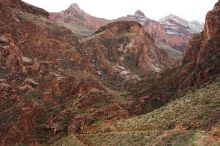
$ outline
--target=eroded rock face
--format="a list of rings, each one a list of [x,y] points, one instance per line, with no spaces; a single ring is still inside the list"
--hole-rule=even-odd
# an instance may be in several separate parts
[[[22,53],[17,47],[17,46],[6,37],[3,34],[0,38],[1,48],[0,52],[1,54],[1,65],[0,67],[10,71],[11,72],[17,72],[22,71],[22,60],[21,55],[22,57]]]
[[[130,22],[114,22],[110,23],[107,25],[100,28],[96,31],[96,33],[104,31],[108,31],[108,32],[117,34],[118,33],[136,33],[142,35],[145,33],[142,27],[138,22],[132,21]]]
[[[69,8],[64,11],[57,13],[50,13],[50,19],[55,22],[59,24],[72,30],[72,31],[81,35],[88,36],[101,27],[106,25],[109,23],[117,21],[136,21],[140,23],[144,27],[145,31],[149,33],[153,39],[157,42],[157,41],[162,42],[171,47],[177,50],[182,52],[186,46],[193,33],[198,33],[202,31],[204,24],[196,21],[188,21],[181,18],[172,14],[163,18],[158,21],[150,20],[152,19],[147,18],[143,12],[139,10],[136,11],[134,15],[128,15],[125,17],[121,17],[117,19],[113,20],[109,20],[97,18],[89,15],[79,8],[78,4],[72,4]]]
[[[129,21],[136,21],[143,25],[145,31],[149,33],[153,39],[157,42],[162,42],[168,45],[173,48],[182,52],[183,50],[186,46],[193,33],[197,33],[201,32],[204,26],[202,23],[194,21],[192,22],[183,19],[177,16],[173,15],[172,14],[163,18],[158,21],[155,21],[150,19],[145,16],[143,12],[139,11],[136,11],[134,15],[127,15],[127,17],[123,17],[118,19],[118,21],[124,20]]]
[[[22,10],[23,11],[28,12],[35,15],[47,17],[49,16],[49,13],[46,11],[40,8],[37,8],[33,6],[26,3],[24,3],[20,0],[2,0],[0,1],[2,4],[3,2],[5,6],[6,5],[12,8],[18,8]],[[7,15],[6,13],[6,16],[10,14],[10,13],[9,11]],[[1,8],[4,9],[6,8]],[[14,18],[13,16],[12,18]]]
[[[133,99],[125,100],[123,93],[113,89],[110,85],[104,83],[111,80],[101,80],[93,66],[104,68],[113,76],[119,77],[125,80],[127,77],[139,79],[134,73],[120,66],[106,64],[109,56],[105,56],[97,50],[95,52],[97,57],[91,56],[90,52],[93,51],[81,44],[75,34],[63,27],[56,25],[48,19],[48,13],[41,9],[29,5],[19,0],[1,0],[0,3],[0,67],[0,145],[6,146],[9,145],[32,145],[49,144],[59,139],[65,135],[76,133],[86,133],[87,127],[95,122],[114,119],[119,119],[126,118],[130,115],[129,108],[132,107]],[[126,24],[121,27],[126,30],[121,31],[115,27],[112,29],[106,28],[106,35],[114,38],[114,34],[125,33],[139,33],[143,29],[138,25],[130,26]],[[116,45],[121,46],[130,46],[127,38],[124,38]],[[125,48],[119,48],[123,54]],[[130,51],[136,53],[135,47]],[[98,73],[103,76],[103,71]],[[143,31],[141,35],[145,35]],[[102,43],[97,45],[102,46]],[[120,84],[119,87],[124,86]],[[94,37],[98,34],[94,34]]]
[[[162,71],[167,68],[171,68],[178,64],[176,60],[169,58],[167,54],[161,50],[156,47],[153,40],[148,33],[145,32],[143,26],[137,22],[133,21],[129,22],[124,21],[120,22],[114,22],[102,27],[96,31],[95,35],[82,41],[83,47],[87,49],[85,51],[90,57],[88,61],[93,65],[89,67],[98,75],[104,80],[110,78],[113,80],[117,80],[119,85],[112,83],[120,87],[122,83],[124,87],[128,85],[126,83],[131,84],[141,80],[142,77],[152,72],[158,73]]]
[[[194,87],[198,87],[203,84],[214,80],[219,78],[220,69],[220,50],[219,39],[220,29],[219,25],[220,21],[220,1],[218,1],[214,7],[212,11],[208,12],[206,19],[204,31],[199,34],[195,34],[190,41],[186,48],[182,63],[182,65],[174,70],[164,72],[161,76],[156,77],[155,80],[151,86],[148,85],[147,89],[142,93],[140,94],[141,98],[148,96],[145,103],[146,111],[151,110],[156,107],[156,105],[161,105],[165,103],[171,99],[183,94],[187,89]],[[155,107],[147,108],[153,105],[155,103]],[[139,88],[144,88],[143,82],[141,87]],[[150,94],[147,92],[151,92]]]
[[[68,30],[60,28],[60,32],[66,32],[65,36],[59,37],[63,34],[56,34],[51,30],[54,26],[47,20],[48,14],[46,11],[37,8],[24,3],[18,0],[8,0],[4,1],[0,1],[0,22],[1,26],[0,30],[1,34],[0,39],[0,94],[0,106],[1,104],[0,113],[1,117],[0,124],[0,145],[6,145],[40,143],[44,142],[44,138],[35,138],[30,135],[45,135],[42,137],[46,137],[47,133],[41,129],[42,124],[37,123],[38,118],[49,109],[43,102],[38,103],[37,98],[42,98],[42,89],[38,88],[43,85],[43,82],[49,81],[46,75],[47,74],[55,69],[58,64],[56,61],[59,53],[60,56],[61,48],[66,49],[71,48],[68,44],[75,44],[76,47],[78,41]],[[61,83],[56,86],[56,94],[63,94],[63,87]],[[67,42],[68,38],[74,41]],[[45,64],[49,65],[44,69]],[[76,60],[73,56],[72,59]],[[40,134],[38,133],[40,129]]]
[[[57,13],[50,13],[50,17],[49,15],[50,20],[66,27],[72,30],[73,32],[78,33],[82,35],[88,35],[92,33],[97,29],[102,26],[106,25],[109,21],[109,20],[94,17],[81,10],[77,4],[71,4],[69,8],[61,12]],[[75,26],[76,28],[73,27]]]
[[[193,65],[195,69],[200,70],[204,70],[208,69],[207,73],[211,73],[215,74],[215,71],[214,72],[211,70],[216,70],[217,72],[219,65],[219,53],[220,49],[219,42],[219,36],[220,30],[219,26],[220,22],[220,18],[219,14],[220,10],[219,1],[214,7],[212,11],[208,12],[207,16],[206,17],[205,27],[203,32],[192,39],[191,43],[189,45],[186,49],[186,53],[183,60],[183,63],[186,64],[188,63]]]

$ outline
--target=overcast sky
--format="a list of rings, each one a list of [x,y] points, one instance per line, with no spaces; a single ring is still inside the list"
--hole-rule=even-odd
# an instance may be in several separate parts
[[[157,20],[160,18],[172,13],[188,20],[196,20],[204,22],[206,13],[213,8],[214,4],[219,0],[23,0],[23,1],[45,9],[50,12],[57,12],[66,9],[69,5],[73,3],[77,3],[81,9],[90,14],[94,16],[109,19],[114,19],[122,16],[126,16],[128,14],[132,14],[138,9],[144,12],[147,17]]]

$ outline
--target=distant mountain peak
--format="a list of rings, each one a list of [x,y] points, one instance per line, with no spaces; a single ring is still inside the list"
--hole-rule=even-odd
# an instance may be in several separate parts
[[[74,3],[70,5],[68,9],[73,9],[79,11],[81,10],[79,6],[77,5],[79,4]]]
[[[160,21],[166,21],[170,19],[180,21],[186,23],[187,20],[184,19],[178,16],[173,14],[170,14],[160,19]]]
[[[137,10],[134,15],[135,16],[142,17],[146,17],[144,13],[140,10]]]
[[[165,17],[167,17],[178,18],[182,18],[174,14],[170,14]]]
[[[200,24],[201,24],[205,25],[203,23],[195,20],[191,21],[189,21],[174,14],[170,14],[164,17],[159,20],[160,21],[168,20],[169,19],[176,20],[184,22],[188,21],[186,22],[188,22]]]
[[[176,15],[172,14],[168,15],[160,19],[159,22],[167,29],[167,33],[171,34],[175,34],[184,35],[186,34],[182,34],[183,32],[179,30],[183,29],[181,30],[185,29],[184,33],[188,34],[186,35],[191,35],[193,33],[198,33],[202,31],[204,26],[204,24],[200,22],[196,21],[187,21],[187,20],[180,17]]]

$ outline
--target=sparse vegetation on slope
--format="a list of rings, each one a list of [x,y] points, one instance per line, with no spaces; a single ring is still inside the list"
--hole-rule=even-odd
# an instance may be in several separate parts
[[[52,146],[86,146],[78,140],[75,136],[68,136],[70,137],[66,137],[62,139],[51,145]]]
[[[219,132],[220,128],[219,124],[220,113],[220,82],[216,82],[204,88],[200,89],[196,91],[191,91],[185,96],[170,103],[163,107],[145,115],[139,116],[131,119],[123,120],[113,123],[95,124],[91,129],[90,134],[84,135],[80,135],[80,137],[86,144],[99,146],[103,145],[107,146],[108,145],[133,145],[176,145],[182,146],[191,145],[220,145],[220,139],[219,141],[220,134]]]

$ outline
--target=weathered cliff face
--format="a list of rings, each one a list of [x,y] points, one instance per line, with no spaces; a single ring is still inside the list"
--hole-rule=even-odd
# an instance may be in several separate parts
[[[57,22],[57,23],[70,29],[74,32],[79,34],[83,36],[84,35],[89,35],[91,34],[100,27],[106,25],[106,24],[111,21],[105,19],[99,18],[94,17],[81,10],[77,4],[71,4],[69,8],[61,12],[54,13],[50,13],[50,17],[49,17],[53,22]]]
[[[48,114],[52,117],[50,119],[45,113],[53,109],[46,103],[52,103],[52,105],[60,105],[59,99],[54,97],[63,96],[69,91],[72,80],[68,75],[62,73],[63,67],[61,62],[63,62],[61,55],[64,50],[71,48],[71,44],[75,46],[79,45],[78,41],[69,30],[57,27],[47,20],[48,14],[46,11],[37,8],[24,3],[18,0],[0,0],[0,21],[1,25],[0,32],[0,94],[0,117],[0,145],[29,144],[33,143],[37,144],[49,139],[50,128],[46,132],[44,126],[53,116],[52,112]],[[69,64],[76,63],[80,60],[80,55],[76,50],[75,54],[79,57],[71,56],[71,58],[65,55],[65,58]],[[51,74],[59,74],[57,78],[53,76],[53,82],[50,78]],[[45,101],[43,101],[45,93],[53,96],[49,99],[45,96]],[[42,86],[45,84],[53,84],[50,86]],[[74,60],[71,63],[70,59]],[[57,108],[58,111],[61,108]]]
[[[152,82],[152,80],[140,83],[136,90],[139,88],[145,88],[145,91],[140,94],[141,98],[145,98],[146,102],[145,108],[146,111],[152,108],[152,104],[155,103],[159,104],[163,104],[172,99],[181,95],[188,89],[194,87],[198,87],[203,84],[214,80],[219,79],[220,67],[220,60],[219,56],[220,52],[219,39],[220,29],[219,25],[220,21],[220,1],[217,2],[212,11],[208,12],[206,19],[204,31],[199,34],[195,34],[190,41],[186,49],[181,66],[173,70],[164,72],[161,76],[156,77],[157,79],[153,81],[153,84],[146,86],[146,83]]]
[[[198,82],[202,82],[204,80],[209,80],[210,77],[214,76],[219,73],[219,51],[220,53],[219,39],[220,27],[219,29],[220,19],[220,5],[218,1],[212,11],[208,12],[206,19],[204,31],[200,34],[196,35],[191,41],[189,45],[186,49],[186,51],[185,55],[183,59],[183,64],[188,64],[189,67],[190,65],[190,69],[196,71],[196,77],[195,77]]]
[[[93,66],[91,67],[101,78],[105,78],[107,74],[107,76],[115,81],[117,81],[120,86],[121,83],[125,87],[127,82],[136,82],[140,80],[143,76],[147,75],[152,72],[159,73],[168,68],[171,68],[178,65],[178,61],[168,56],[166,52],[156,47],[153,40],[148,33],[145,32],[143,27],[140,23],[133,21],[127,22],[121,21],[123,22],[114,22],[107,25],[98,29],[94,36],[82,40],[83,48],[87,49],[87,53],[90,57],[89,59]],[[117,88],[121,88],[117,84],[113,84]]]
[[[24,145],[37,145],[43,143],[48,143],[58,139],[65,135],[70,134],[77,133],[85,131],[87,126],[98,120],[124,118],[129,115],[128,109],[133,105],[131,100],[116,100],[121,98],[121,93],[112,90],[107,87],[91,73],[85,69],[88,64],[84,64],[87,57],[83,55],[83,51],[77,37],[69,30],[54,24],[48,20],[48,13],[41,9],[29,5],[18,0],[0,0],[0,7],[0,76],[0,145],[4,146],[17,144]]]
[[[0,1],[5,3],[3,4],[9,6],[12,8],[17,8],[23,11],[28,12],[35,15],[47,17],[49,16],[49,13],[46,11],[40,8],[37,8],[33,6],[26,3],[24,3],[20,0],[15,0],[12,4],[12,1],[10,0],[2,0]],[[9,14],[10,12],[6,13],[5,12],[6,16],[5,17],[9,16],[11,14]],[[4,11],[3,9],[6,9],[7,7],[6,8],[2,8],[2,10]],[[1,4],[2,6],[4,5],[2,4]]]

